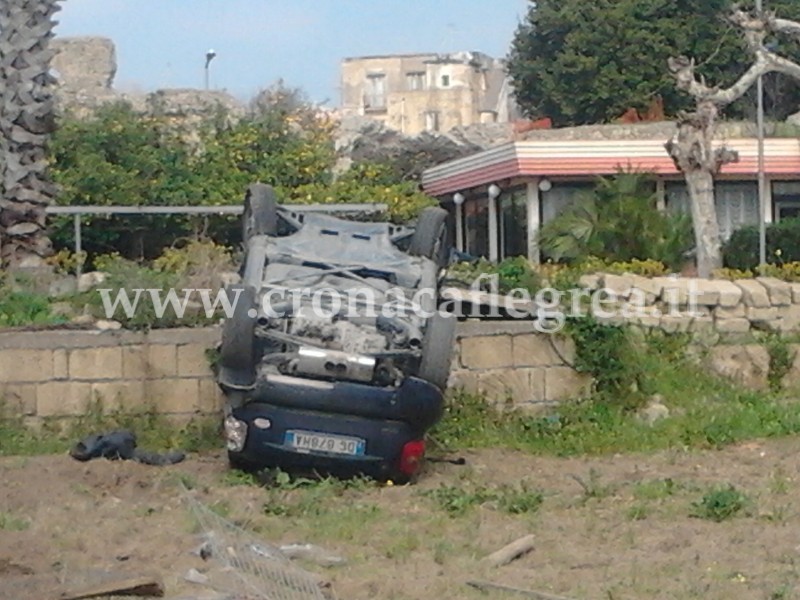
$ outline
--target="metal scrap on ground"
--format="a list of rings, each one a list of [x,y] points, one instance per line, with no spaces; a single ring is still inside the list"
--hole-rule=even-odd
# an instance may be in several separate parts
[[[205,535],[206,541],[203,547],[210,560],[216,561],[234,574],[239,584],[229,592],[254,600],[331,600],[333,596],[329,585],[318,577],[294,564],[275,546],[268,544],[215,513],[186,490],[184,495],[192,513]]]

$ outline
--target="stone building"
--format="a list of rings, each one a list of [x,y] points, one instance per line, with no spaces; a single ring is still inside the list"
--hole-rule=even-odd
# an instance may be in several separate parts
[[[516,118],[516,108],[512,98],[511,87],[502,62],[478,52],[461,52],[447,55],[421,54],[370,56],[343,59],[341,67],[342,111],[343,115],[363,115],[382,121],[388,126],[410,136],[426,131],[447,131],[455,127],[472,125],[478,123],[507,122]]]

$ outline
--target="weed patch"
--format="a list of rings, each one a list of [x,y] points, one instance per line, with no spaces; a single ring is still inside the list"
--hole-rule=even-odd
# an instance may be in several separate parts
[[[732,485],[727,486],[714,488],[708,491],[700,501],[693,503],[691,516],[705,519],[717,522],[721,522],[729,519],[737,515],[751,503],[747,496]]]
[[[28,529],[30,522],[6,512],[0,511],[0,531],[22,531]]]
[[[493,487],[487,486],[451,486],[445,485],[423,493],[436,503],[438,507],[452,517],[462,516],[475,507],[488,504],[503,512],[510,514],[525,514],[537,512],[543,500],[543,495],[540,491],[531,489],[523,482],[517,487],[506,485]]]

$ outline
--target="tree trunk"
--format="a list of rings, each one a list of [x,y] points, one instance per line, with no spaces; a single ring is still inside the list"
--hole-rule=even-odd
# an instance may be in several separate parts
[[[715,205],[714,178],[724,164],[738,161],[738,153],[724,147],[714,150],[713,145],[717,107],[712,101],[698,101],[696,112],[680,114],[677,133],[665,146],[677,169],[683,173],[689,194],[696,246],[696,256],[698,275],[705,278],[711,277],[713,271],[722,267],[721,241]]]
[[[696,170],[685,173],[685,180],[687,185],[691,207],[691,211],[696,243],[696,257],[698,276],[706,278],[710,277],[713,271],[722,267],[722,259],[720,235],[715,206],[714,187],[714,175],[706,170]]]
[[[54,101],[52,90],[55,80],[49,71],[53,51],[48,48],[55,23],[52,18],[59,9],[58,0],[1,0],[0,8],[0,262],[4,268],[42,267],[45,257],[51,253],[51,245],[46,233],[46,207],[56,195],[56,189],[48,174],[47,145],[50,135],[55,129]]]

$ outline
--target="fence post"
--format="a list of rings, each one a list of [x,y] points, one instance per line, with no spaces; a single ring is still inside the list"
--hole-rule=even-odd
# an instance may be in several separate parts
[[[81,214],[77,212],[74,216],[74,238],[75,254],[77,262],[76,265],[76,277],[80,278],[82,274],[83,263],[82,258],[81,220]]]

